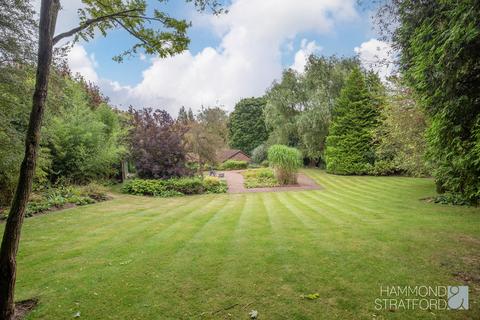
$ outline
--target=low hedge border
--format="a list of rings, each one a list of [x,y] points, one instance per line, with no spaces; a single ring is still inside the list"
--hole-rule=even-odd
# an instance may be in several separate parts
[[[178,178],[153,180],[147,179],[136,179],[125,182],[122,188],[122,192],[135,195],[142,195],[160,197],[169,197],[189,195],[214,193],[215,194],[227,192],[227,183],[215,177],[206,177],[203,179],[194,177],[196,178]]]

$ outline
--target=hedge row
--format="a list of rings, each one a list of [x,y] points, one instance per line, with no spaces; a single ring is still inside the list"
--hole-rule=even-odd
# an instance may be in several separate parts
[[[215,177],[205,177],[203,180],[199,178],[179,178],[165,179],[151,180],[137,179],[128,181],[123,185],[122,192],[135,195],[144,195],[162,197],[167,197],[188,195],[210,193],[225,193],[227,190],[227,186],[225,182]]]
[[[244,161],[232,160],[227,160],[219,166],[219,170],[238,170],[247,169],[248,167],[248,162]]]

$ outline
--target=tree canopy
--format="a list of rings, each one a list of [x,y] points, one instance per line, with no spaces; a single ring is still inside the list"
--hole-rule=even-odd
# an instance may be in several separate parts
[[[265,123],[264,109],[266,104],[265,98],[246,98],[236,103],[234,111],[230,114],[228,123],[229,133],[229,143],[230,147],[241,150],[247,154],[251,154],[254,149],[268,139],[268,134]]]
[[[393,0],[388,2],[381,12],[386,30],[391,30],[391,39],[400,54],[400,69],[409,85],[418,97],[418,102],[426,111],[431,119],[427,135],[428,147],[427,155],[432,167],[439,191],[447,191],[472,203],[477,203],[480,199],[480,95],[480,83],[480,28],[480,2],[473,0],[449,1],[433,1]]]
[[[137,173],[140,178],[151,179],[178,177],[186,174],[185,159],[186,154],[182,142],[184,131],[182,127],[176,125],[172,117],[165,110],[154,110],[150,108],[138,110],[130,108],[129,112],[132,117],[130,140],[131,155],[134,161]]]
[[[357,59],[330,57],[322,57],[310,56],[307,62],[304,73],[298,73],[290,69],[285,71],[280,82],[274,82],[266,96],[267,102],[265,113],[267,126],[271,131],[269,138],[269,144],[278,143],[289,145],[299,148],[311,164],[318,164],[324,161],[325,141],[330,124],[333,107],[349,73],[358,63]]]

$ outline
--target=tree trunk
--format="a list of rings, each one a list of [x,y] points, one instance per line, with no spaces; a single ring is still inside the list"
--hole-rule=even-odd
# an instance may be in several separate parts
[[[21,229],[28,200],[31,191],[40,139],[40,133],[48,87],[48,81],[52,57],[53,42],[52,42],[58,12],[60,5],[58,0],[42,0],[40,14],[38,60],[37,64],[36,81],[31,113],[25,141],[25,154],[20,170],[19,180],[5,227],[0,252],[0,320],[10,320],[14,318],[15,309],[14,300],[14,294],[16,275],[16,256],[18,251]]]
[[[121,179],[122,183],[126,181],[127,180],[128,168],[128,164],[126,160],[121,160]]]

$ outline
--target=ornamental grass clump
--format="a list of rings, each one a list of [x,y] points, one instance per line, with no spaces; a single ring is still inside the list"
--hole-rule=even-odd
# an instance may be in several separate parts
[[[269,165],[274,169],[275,175],[280,185],[297,184],[297,172],[302,163],[302,159],[300,151],[294,148],[288,147],[284,145],[274,145],[269,148],[268,153],[268,157]]]

